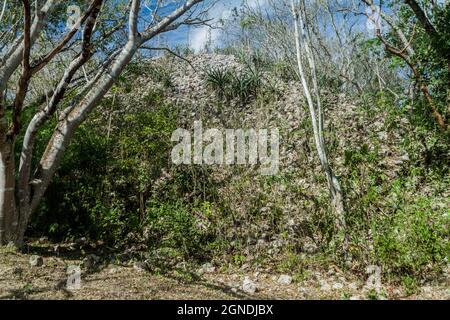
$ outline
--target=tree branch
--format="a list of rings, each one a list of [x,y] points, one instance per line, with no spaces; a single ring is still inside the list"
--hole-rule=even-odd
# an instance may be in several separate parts
[[[196,69],[192,63],[191,62],[191,61],[183,57],[172,50],[166,47],[153,47],[141,46],[140,49],[148,50],[161,51],[165,51],[174,56],[188,63],[195,72],[196,70]]]
[[[37,132],[42,125],[53,115],[56,110],[58,105],[63,98],[71,81],[76,72],[88,61],[92,54],[91,39],[93,31],[103,0],[94,0],[89,16],[84,20],[87,20],[83,32],[83,39],[81,53],[72,61],[55,90],[50,101],[44,109],[35,114],[29,124],[25,133],[22,149],[19,168],[19,197],[22,205],[29,205],[30,190],[29,183],[32,155]],[[29,219],[21,219],[26,221]]]
[[[54,56],[58,54],[73,37],[77,32],[79,27],[91,16],[92,12],[95,8],[99,8],[98,5],[104,1],[102,0],[93,0],[91,4],[87,10],[84,14],[77,22],[74,26],[56,46],[44,57],[39,61],[35,63],[32,67],[32,73],[34,74],[38,72],[54,58]]]
[[[15,137],[19,132],[20,128],[20,115],[22,111],[22,107],[28,89],[29,81],[31,77],[30,63],[31,41],[31,10],[29,0],[22,0],[24,15],[24,36],[22,58],[22,72],[19,80],[18,87],[13,106],[13,110],[12,123],[8,133],[8,135],[11,139]]]

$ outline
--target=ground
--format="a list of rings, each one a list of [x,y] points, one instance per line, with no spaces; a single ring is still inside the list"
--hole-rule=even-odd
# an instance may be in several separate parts
[[[134,262],[125,263],[107,262],[103,258],[89,269],[82,267],[81,290],[67,290],[67,268],[71,265],[83,265],[83,257],[88,254],[82,250],[67,254],[64,245],[58,245],[56,251],[54,245],[47,244],[36,246],[28,246],[27,253],[5,248],[0,249],[0,299],[169,299],[181,300],[202,299],[368,299],[372,298],[391,299],[450,299],[450,288],[448,280],[425,284],[417,289],[415,293],[407,295],[403,287],[383,284],[382,293],[376,294],[365,286],[366,281],[353,274],[345,274],[336,267],[326,271],[312,271],[303,279],[294,279],[290,284],[279,284],[280,274],[269,273],[247,269],[230,269],[222,273],[218,267],[207,271],[192,271],[176,269],[160,274],[143,270]],[[258,288],[254,294],[244,292],[242,286],[245,278],[249,278]],[[32,267],[29,258],[39,254],[43,259],[43,266]]]

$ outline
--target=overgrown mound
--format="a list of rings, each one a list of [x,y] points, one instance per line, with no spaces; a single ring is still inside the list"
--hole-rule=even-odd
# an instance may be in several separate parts
[[[235,56],[214,54],[188,56],[189,62],[166,56],[130,67],[93,116],[79,131],[35,221],[31,232],[48,234],[59,240],[83,236],[98,237],[112,243],[138,242],[145,244],[149,259],[166,256],[175,264],[183,260],[214,261],[218,263],[272,265],[300,273],[308,263],[335,260],[340,263],[333,221],[325,179],[316,155],[307,108],[303,101],[301,86],[283,65],[270,62],[254,55]],[[448,264],[449,242],[448,200],[450,195],[448,168],[449,150],[446,138],[430,129],[430,121],[423,116],[421,105],[409,106],[393,100],[388,95],[348,97],[324,85],[322,91],[324,104],[326,141],[330,159],[345,189],[347,209],[346,213],[352,262],[347,268],[361,271],[368,265],[380,265],[388,276],[418,278],[437,274]],[[257,130],[278,128],[280,133],[280,172],[271,176],[260,175],[258,166],[234,165],[173,165],[170,158],[172,146],[171,136],[176,127],[193,131],[194,121],[201,121],[204,128]]]

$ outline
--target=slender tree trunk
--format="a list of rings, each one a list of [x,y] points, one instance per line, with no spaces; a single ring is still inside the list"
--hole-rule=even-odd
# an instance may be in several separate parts
[[[296,50],[297,60],[297,65],[305,97],[309,108],[312,125],[315,144],[322,168],[325,174],[328,184],[332,204],[336,214],[336,220],[335,224],[338,231],[344,234],[346,229],[343,193],[339,181],[333,172],[328,160],[323,133],[323,117],[319,91],[316,78],[316,72],[314,58],[308,42],[309,38],[305,29],[301,11],[297,9],[294,0],[291,0],[291,6],[294,17],[294,30]],[[308,83],[306,77],[302,61],[302,47],[309,63],[313,85],[312,88],[316,100],[315,102]],[[347,242],[345,239],[344,244],[344,251],[346,250]]]

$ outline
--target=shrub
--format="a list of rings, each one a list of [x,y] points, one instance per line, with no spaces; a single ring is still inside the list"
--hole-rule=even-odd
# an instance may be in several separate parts
[[[416,277],[423,276],[432,271],[439,271],[439,268],[448,260],[450,251],[449,238],[449,216],[447,210],[432,210],[430,200],[422,197],[412,203],[400,208],[391,217],[386,217],[374,226],[374,249],[376,257],[385,270],[397,276],[408,276]]]
[[[252,97],[256,97],[260,88],[261,88],[262,82],[260,73],[251,71],[246,71],[239,74],[233,76],[231,84],[230,93],[233,98],[238,98],[243,105],[247,104]]]
[[[170,140],[172,131],[176,128],[175,112],[171,106],[159,106],[155,111],[146,111],[135,113],[127,113],[109,123],[109,119],[104,119],[101,112],[83,125],[77,132],[65,155],[60,168],[48,189],[41,207],[34,219],[30,234],[48,234],[56,241],[84,236],[115,242],[121,242],[129,232],[140,232],[140,225],[145,215],[145,203],[149,195],[152,183],[161,176],[161,170],[168,166],[172,143]],[[109,137],[104,131],[107,126],[111,128]],[[41,137],[40,141],[45,142],[49,137]],[[43,148],[46,146],[42,143],[36,147]],[[117,105],[118,110],[123,107]]]
[[[205,254],[201,249],[205,247],[206,242],[204,241],[205,235],[198,226],[198,222],[188,207],[180,202],[168,203],[157,203],[150,203],[147,209],[147,218],[145,224],[147,226],[148,242],[151,248],[169,248],[177,250],[187,259],[197,257],[204,258]]]

